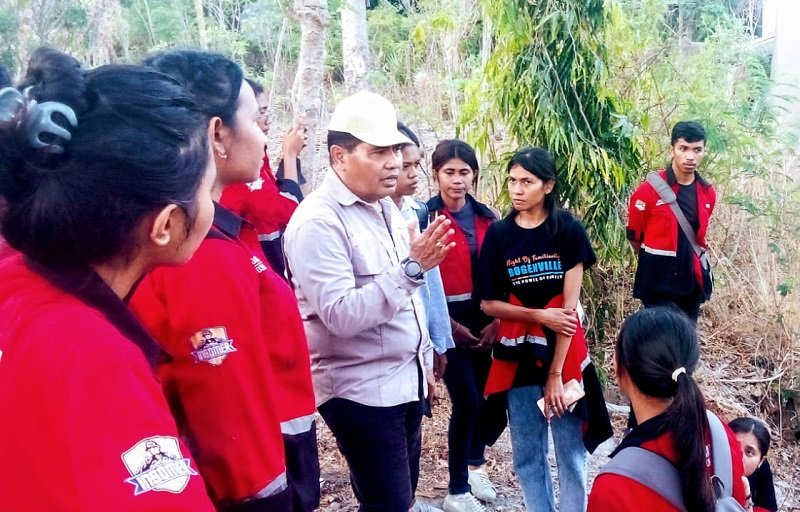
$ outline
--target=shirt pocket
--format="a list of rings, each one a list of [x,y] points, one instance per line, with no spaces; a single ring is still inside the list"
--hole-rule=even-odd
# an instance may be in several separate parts
[[[372,237],[364,235],[355,237],[352,241],[352,260],[353,274],[355,278],[356,284],[359,288],[372,281],[378,276],[385,272],[390,268],[391,262],[385,250],[380,242]]]

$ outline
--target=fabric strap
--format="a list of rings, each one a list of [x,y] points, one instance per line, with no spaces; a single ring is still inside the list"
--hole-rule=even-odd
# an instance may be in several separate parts
[[[733,481],[733,473],[730,446],[725,428],[720,419],[710,411],[706,411],[711,435],[712,447],[712,453],[714,469],[714,476],[712,480],[714,484],[718,499],[721,498],[732,497]]]
[[[683,502],[682,486],[679,472],[671,462],[662,456],[643,448],[632,446],[621,450],[598,474],[615,474],[629,478],[647,487],[668,501],[679,511],[687,512]]]
[[[689,222],[678,204],[676,195],[666,181],[657,172],[650,172],[647,176],[647,180],[655,190],[661,199],[665,204],[669,205],[683,232],[702,264],[704,269],[708,269],[710,265],[705,251],[696,241],[696,235]]]

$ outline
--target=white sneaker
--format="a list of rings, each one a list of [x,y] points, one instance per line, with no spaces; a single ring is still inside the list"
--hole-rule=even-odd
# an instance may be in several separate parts
[[[472,470],[468,470],[468,482],[471,488],[472,494],[477,498],[485,502],[490,502],[496,500],[496,490],[484,469]]]
[[[444,512],[486,512],[485,508],[476,498],[473,494],[468,492],[463,494],[448,494],[445,499],[443,505]]]
[[[443,512],[442,510],[431,505],[427,503],[416,500],[410,512]]]

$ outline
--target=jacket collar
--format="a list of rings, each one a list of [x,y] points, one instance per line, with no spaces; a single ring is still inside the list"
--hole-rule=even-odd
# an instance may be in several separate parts
[[[667,177],[667,182],[670,187],[674,186],[677,182],[673,168],[671,163],[666,166],[665,170]],[[699,172],[695,171],[695,178],[699,184],[704,187],[708,187],[711,185],[704,179],[703,179]]]
[[[471,195],[467,193],[466,197],[467,201],[472,205],[473,209],[478,216],[494,220],[496,215],[485,205],[477,200]],[[429,210],[434,211],[440,211],[445,209],[445,205],[440,193],[431,198],[428,203]]]
[[[130,311],[127,306],[97,274],[91,268],[84,266],[57,267],[46,265],[25,256],[25,263],[27,267],[44,278],[54,286],[64,292],[76,297],[88,306],[98,311],[127,338],[141,350],[153,370],[157,364],[167,356],[157,343]],[[130,294],[135,290],[135,285]]]
[[[626,436],[612,453],[609,457],[613,457],[618,453],[625,448],[633,446],[637,447],[648,441],[658,438],[666,432],[667,415],[663,413],[648,420],[637,426]]]
[[[214,202],[214,215],[213,226],[229,238],[238,239],[241,231],[242,226],[245,221],[240,217],[216,202]]]

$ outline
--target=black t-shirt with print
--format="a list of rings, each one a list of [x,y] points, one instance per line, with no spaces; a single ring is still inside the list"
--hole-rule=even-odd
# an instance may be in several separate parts
[[[482,300],[497,300],[508,302],[510,293],[514,294],[526,308],[541,309],[555,297],[563,293],[564,273],[582,262],[585,270],[595,263],[596,258],[582,224],[565,211],[556,211],[556,221],[550,220],[535,228],[522,228],[515,222],[513,214],[492,225],[485,236],[481,249],[477,289],[478,297]],[[542,367],[535,365],[537,349],[533,344],[522,344],[517,352],[519,366],[512,387],[544,385],[549,365]],[[552,361],[555,349],[555,333],[545,327],[544,331],[548,342],[546,359]]]
[[[557,217],[535,228],[524,228],[519,226],[511,215],[492,225],[487,232],[481,248],[478,283],[478,297],[482,300],[493,300],[508,301],[512,292],[524,306],[534,309],[541,309],[556,296],[563,293],[564,273],[581,262],[586,270],[597,261],[583,225],[566,211],[556,211]]]

